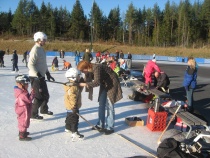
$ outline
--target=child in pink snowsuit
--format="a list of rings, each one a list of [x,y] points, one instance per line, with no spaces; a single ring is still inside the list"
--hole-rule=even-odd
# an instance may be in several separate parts
[[[34,91],[32,90],[30,95],[28,92],[28,84],[30,83],[30,79],[25,75],[19,75],[15,78],[17,86],[14,87],[15,101],[15,111],[17,115],[18,124],[19,132],[19,140],[24,141],[28,141],[32,139],[33,138],[29,137],[28,138],[29,132],[27,132],[27,128],[28,128],[30,124],[30,120],[32,105],[32,101],[34,98]]]
[[[148,84],[151,85],[152,79],[152,75],[155,71],[155,70],[159,72],[161,72],[161,71],[157,64],[156,65],[156,61],[154,58],[153,60],[149,60],[146,65],[144,69],[144,73],[145,83],[147,86]]]

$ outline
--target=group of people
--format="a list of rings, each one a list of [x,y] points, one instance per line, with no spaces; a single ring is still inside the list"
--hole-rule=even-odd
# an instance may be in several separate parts
[[[93,129],[97,129],[98,131],[103,132],[107,135],[114,133],[115,119],[115,113],[114,104],[123,98],[121,86],[117,74],[112,70],[111,65],[103,64],[99,64],[91,63],[93,57],[87,48],[82,60],[75,68],[69,67],[65,73],[65,77],[70,81],[64,85],[64,89],[65,93],[64,98],[64,102],[67,113],[65,123],[65,131],[72,133],[72,141],[83,138],[84,136],[78,132],[79,116],[79,109],[82,105],[81,94],[84,86],[89,93],[89,98],[92,99],[93,88],[99,86],[98,100],[99,104],[98,113],[98,119],[97,123]],[[15,97],[15,111],[17,115],[19,132],[19,140],[24,141],[31,140],[30,134],[27,130],[30,124],[30,119],[43,119],[44,115],[53,115],[48,106],[49,96],[48,88],[46,83],[45,76],[47,77],[47,80],[52,82],[56,80],[51,75],[48,69],[46,59],[46,54],[43,48],[47,39],[46,33],[41,32],[34,33],[34,39],[35,43],[30,52],[30,55],[28,63],[29,73],[29,77],[25,75],[17,75],[15,79],[17,84],[14,89]],[[197,67],[195,60],[192,57],[188,59],[188,66],[186,70],[183,85],[186,90],[189,109],[192,110],[193,108],[192,102],[193,98],[193,91],[196,85]],[[152,82],[151,77],[154,72],[157,79],[156,88],[169,86],[170,82],[168,77],[158,66],[155,59],[148,61],[144,69],[145,84],[149,86]],[[31,83],[32,90],[29,94],[28,90],[28,84]],[[84,73],[85,78],[80,77],[81,73]],[[121,65],[123,65],[123,59],[121,59]],[[40,112],[43,115],[39,115]]]
[[[18,57],[17,50],[13,50],[12,59],[11,57],[12,65],[12,72],[17,72],[19,71],[18,64]],[[4,59],[5,51],[1,51],[0,49],[0,67],[5,67],[4,63]],[[30,52],[26,51],[23,53],[23,57],[22,61],[23,63],[25,62],[27,68],[27,63],[28,63],[27,59],[29,55],[29,53]],[[7,51],[9,51],[8,48]]]
[[[88,49],[87,49],[82,61],[79,62],[76,68],[70,68],[66,71],[65,75],[69,82],[64,86],[65,94],[64,99],[67,112],[65,123],[65,131],[72,133],[72,141],[85,137],[78,132],[79,114],[79,109],[81,106],[81,92],[84,86],[89,92],[89,96],[93,92],[93,88],[99,86],[99,95],[98,99],[99,103],[98,117],[99,115],[98,121],[94,129],[97,129],[101,132],[103,132],[108,135],[114,133],[114,125],[115,115],[114,104],[122,98],[122,90],[119,82],[118,77],[114,71],[107,66],[103,64],[95,64],[91,63],[92,58],[90,54]],[[14,89],[15,95],[15,111],[17,115],[19,132],[19,140],[24,141],[31,140],[30,134],[27,130],[30,124],[30,119],[43,119],[43,115],[53,115],[53,112],[49,111],[48,102],[50,97],[49,96],[48,88],[46,83],[45,76],[47,77],[47,80],[52,82],[56,80],[51,76],[51,75],[48,69],[46,61],[46,54],[43,48],[47,39],[46,34],[42,32],[38,32],[34,34],[34,39],[35,43],[33,47],[30,52],[29,62],[28,60],[29,75],[19,75],[15,78],[17,85]],[[28,88],[28,84],[31,83],[32,92],[29,95]],[[80,78],[80,71],[85,75],[85,79]],[[105,115],[107,109],[107,119]],[[38,114],[41,112],[42,116]]]
[[[52,66],[50,67],[52,67],[52,71],[56,71],[59,70],[59,66],[58,62],[59,64],[58,58],[59,57],[55,56],[52,62]],[[71,63],[65,60],[63,60],[63,66],[62,70],[67,70],[72,67]],[[80,53],[81,52],[77,51],[75,53],[75,60],[74,58],[75,62],[76,67],[80,61],[81,55],[80,57]],[[60,58],[64,58],[64,55],[66,53],[62,53],[60,54],[64,54],[60,56]],[[89,52],[86,51],[89,51],[87,48],[85,53],[87,53],[89,53],[91,55]],[[88,58],[86,57],[84,57],[85,56],[87,55],[85,54],[84,55],[83,57],[83,59],[84,61],[84,58]],[[61,50],[60,52],[65,52]]]
[[[152,83],[152,78],[154,74],[154,86],[159,90],[164,92],[169,93],[169,90],[170,80],[168,76],[165,72],[160,69],[156,62],[155,55],[154,55],[152,60],[149,60],[145,66],[143,72],[143,74],[145,81],[146,88],[149,89]],[[187,66],[187,68],[184,75],[183,85],[185,89],[186,93],[186,99],[187,97],[186,103],[188,106],[188,111],[192,112],[194,111],[193,102],[193,93],[195,88],[197,84],[197,74],[198,66],[194,58],[192,57],[188,57]]]

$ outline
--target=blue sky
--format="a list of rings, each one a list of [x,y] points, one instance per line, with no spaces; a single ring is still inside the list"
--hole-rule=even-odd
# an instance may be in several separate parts
[[[167,1],[167,0],[123,0],[95,0],[95,1],[106,16],[108,15],[110,10],[118,6],[119,5],[121,13],[123,12],[125,13],[127,9],[129,4],[132,2],[137,9],[140,8],[141,10],[144,6],[147,8],[153,8],[154,4],[157,3],[161,10],[163,10]],[[58,7],[59,9],[60,6],[65,7],[71,12],[72,8],[75,3],[76,0],[38,0],[34,0],[35,4],[40,8],[42,1],[44,1],[46,5],[49,1],[50,2],[53,8]],[[19,2],[19,0],[0,0],[0,12],[8,12],[10,8],[12,11],[13,14],[15,10],[16,9]],[[91,7],[93,2],[93,0],[80,0],[80,2],[83,8],[85,15],[89,16],[88,15],[90,12]],[[174,0],[169,2],[174,2],[178,5],[180,1],[181,0]],[[193,4],[195,0],[191,0],[191,4]]]

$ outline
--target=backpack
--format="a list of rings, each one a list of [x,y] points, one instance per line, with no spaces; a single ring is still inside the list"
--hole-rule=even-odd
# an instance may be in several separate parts
[[[177,141],[173,138],[166,138],[168,139],[164,139],[162,143],[158,146],[157,151],[157,157],[160,158],[191,158],[195,157],[190,155],[191,154],[185,154],[187,153],[183,152],[179,146],[180,146],[180,142]]]

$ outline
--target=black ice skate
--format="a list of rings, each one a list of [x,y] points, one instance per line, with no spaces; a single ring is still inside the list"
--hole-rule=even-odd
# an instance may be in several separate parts
[[[46,115],[50,116],[53,115],[53,112],[49,111],[45,113],[41,113],[41,114],[46,116]]]
[[[22,141],[29,141],[33,139],[30,137],[28,137],[27,132],[20,132],[19,135],[19,140]]]
[[[41,120],[39,121],[43,120],[43,116],[35,115],[37,116],[31,117],[32,122],[34,120]]]

